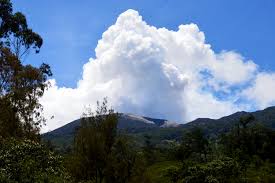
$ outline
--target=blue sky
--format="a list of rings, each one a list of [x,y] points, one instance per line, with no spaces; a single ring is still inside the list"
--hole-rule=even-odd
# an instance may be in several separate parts
[[[77,1],[73,0],[50,0],[44,1],[30,0],[26,1],[18,0],[13,0],[14,10],[23,12],[27,17],[30,26],[43,37],[44,41],[40,54],[36,55],[29,55],[25,62],[35,64],[46,62],[51,65],[55,78],[59,86],[75,87],[77,82],[82,76],[82,70],[83,64],[87,62],[90,57],[94,57],[94,50],[103,33],[109,26],[113,24],[119,14],[130,8],[137,10],[146,22],[151,25],[158,27],[165,27],[173,30],[177,30],[179,25],[193,22],[199,26],[200,30],[204,32],[206,36],[206,42],[209,43],[216,52],[223,50],[233,50],[240,53],[247,59],[251,59],[265,71],[275,71],[275,53],[274,49],[275,37],[275,1],[271,0],[267,0],[263,1],[259,0],[242,1],[238,0],[227,0],[223,1],[217,0],[180,0],[176,1],[162,0],[157,1],[139,0],[124,1],[110,0],[102,0],[98,1],[86,0]]]

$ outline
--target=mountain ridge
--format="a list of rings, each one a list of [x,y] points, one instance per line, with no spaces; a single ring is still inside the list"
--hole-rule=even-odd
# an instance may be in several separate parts
[[[175,123],[165,119],[160,119],[129,114],[120,113],[119,115],[118,128],[119,130],[131,135],[140,140],[141,142],[144,135],[150,135],[153,137],[152,140],[159,144],[164,140],[179,140],[181,137],[184,131],[188,130],[195,127],[201,128],[207,134],[212,137],[216,137],[221,134],[227,132],[238,122],[241,117],[245,115],[252,114],[255,118],[255,122],[260,123],[265,126],[275,130],[275,106],[267,108],[263,110],[259,110],[254,112],[247,112],[243,111],[237,112],[227,116],[222,117],[218,119],[204,118],[199,118],[188,123],[175,125]],[[65,125],[50,132],[43,134],[43,139],[49,140],[58,146],[63,143],[64,147],[72,143],[76,129],[81,125],[80,118]]]

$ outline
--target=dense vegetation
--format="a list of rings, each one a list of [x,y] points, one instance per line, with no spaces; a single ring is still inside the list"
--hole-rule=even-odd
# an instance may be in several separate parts
[[[33,49],[37,54],[44,40],[29,28],[25,16],[19,12],[14,13],[9,0],[0,0],[0,18],[1,22],[0,33],[0,182],[9,183],[31,183],[35,182],[60,183],[72,183],[76,182],[87,183],[115,183],[186,182],[190,183],[217,182],[275,182],[275,134],[274,130],[255,122],[253,115],[243,115],[238,118],[238,122],[220,133],[210,134],[208,129],[191,126],[177,131],[177,138],[171,138],[165,146],[156,145],[152,137],[153,131],[149,133],[138,133],[142,138],[144,142],[140,143],[126,132],[141,132],[145,128],[120,130],[118,122],[120,115],[108,108],[106,98],[99,104],[94,114],[89,109],[80,121],[80,125],[73,138],[73,143],[71,147],[59,151],[48,141],[43,141],[39,132],[41,126],[45,120],[42,115],[43,109],[39,100],[48,86],[47,78],[52,75],[50,68],[46,63],[38,67],[22,64],[22,58]],[[169,134],[166,128],[162,133]],[[161,124],[161,119],[156,121]],[[228,124],[226,122],[218,124]]]

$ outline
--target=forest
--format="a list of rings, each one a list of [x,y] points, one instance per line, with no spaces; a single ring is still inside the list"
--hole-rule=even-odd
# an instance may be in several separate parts
[[[255,121],[255,117],[251,115],[244,115],[239,118],[237,123],[227,132],[216,136],[212,136],[206,133],[203,128],[194,127],[183,131],[179,139],[171,141],[164,147],[155,145],[150,134],[144,135],[144,141],[141,145],[136,143],[131,136],[118,128],[118,119],[121,114],[109,107],[107,99],[98,102],[96,111],[89,110],[84,111],[81,120],[81,125],[76,129],[71,148],[59,150],[48,140],[44,139],[40,131],[46,120],[43,116],[43,108],[39,100],[50,85],[48,78],[52,76],[51,68],[48,64],[44,63],[39,66],[24,64],[23,59],[26,54],[38,54],[43,43],[43,38],[29,27],[25,15],[19,12],[14,12],[10,0],[0,0],[0,18],[1,22],[0,33],[0,182],[7,183],[110,183],[188,183],[208,183],[245,182],[249,183],[264,182],[275,182],[275,130]]]

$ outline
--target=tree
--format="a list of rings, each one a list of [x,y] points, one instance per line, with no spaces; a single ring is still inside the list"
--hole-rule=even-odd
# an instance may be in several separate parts
[[[143,148],[143,153],[147,163],[147,165],[152,165],[156,160],[155,153],[154,149],[155,149],[154,145],[153,145],[151,140],[151,136],[147,135],[144,136],[145,140],[145,146]]]
[[[79,128],[75,137],[74,149],[74,153],[72,159],[73,164],[69,167],[73,176],[75,177],[77,181],[84,180],[92,180],[97,183],[101,183],[105,176],[105,170],[115,142],[115,138],[117,134],[117,128],[118,116],[112,109],[108,109],[107,105],[107,101],[105,98],[101,106],[99,103],[95,114],[90,111],[87,112],[81,120],[81,127]]]
[[[81,125],[77,131],[74,144],[73,153],[67,162],[68,168],[76,182],[79,181],[91,181],[97,183],[103,183],[101,182],[111,183],[143,182],[144,164],[145,164],[140,155],[135,149],[126,136],[121,135],[117,129],[118,119],[119,115],[107,107],[107,99],[105,98],[101,104],[98,101],[96,113],[92,113],[90,108],[81,120]]]
[[[189,131],[185,133],[182,139],[181,145],[180,145],[176,154],[177,158],[183,161],[191,157],[191,156],[195,156],[197,159],[197,156],[200,161],[204,160],[205,162],[207,157],[208,145],[209,145],[208,140],[205,136],[203,132],[200,128],[194,128]]]
[[[22,137],[32,139],[38,139],[39,129],[45,120],[42,115],[43,108],[39,102],[39,98],[43,95],[49,84],[46,82],[48,77],[52,75],[49,65],[43,63],[40,67],[35,67],[31,65],[23,65],[21,60],[22,56],[28,53],[31,48],[35,49],[35,52],[38,53],[43,42],[42,38],[28,27],[25,16],[19,12],[13,13],[12,5],[9,0],[0,0],[0,24],[1,22],[0,31],[0,110],[0,137],[4,138],[11,137]]]
[[[274,131],[256,123],[252,123],[255,119],[253,116],[250,115],[240,118],[239,122],[229,133],[222,136],[220,142],[223,146],[223,150],[226,155],[230,157],[236,158],[245,163],[249,163],[252,157],[256,155],[257,156],[264,160],[270,160],[274,163],[274,157],[275,149],[274,147],[275,143],[274,138],[275,140],[275,135]]]
[[[143,180],[140,180],[141,176],[145,170],[145,164],[140,155],[138,154],[133,146],[128,139],[128,137],[124,136],[126,137],[118,137],[112,149],[112,152],[109,158],[109,160],[106,169],[106,175],[105,182],[108,183],[120,183],[139,182],[143,182]]]
[[[0,15],[1,19],[0,24],[1,22],[0,33],[0,46],[2,47],[6,47],[10,48],[15,55],[16,57],[20,58],[29,52],[30,48],[36,49],[35,50],[35,52],[38,53],[43,43],[43,39],[36,33],[32,31],[33,30],[28,27],[27,21],[25,17],[21,12],[17,12],[13,13],[13,9],[10,0],[0,0]]]

